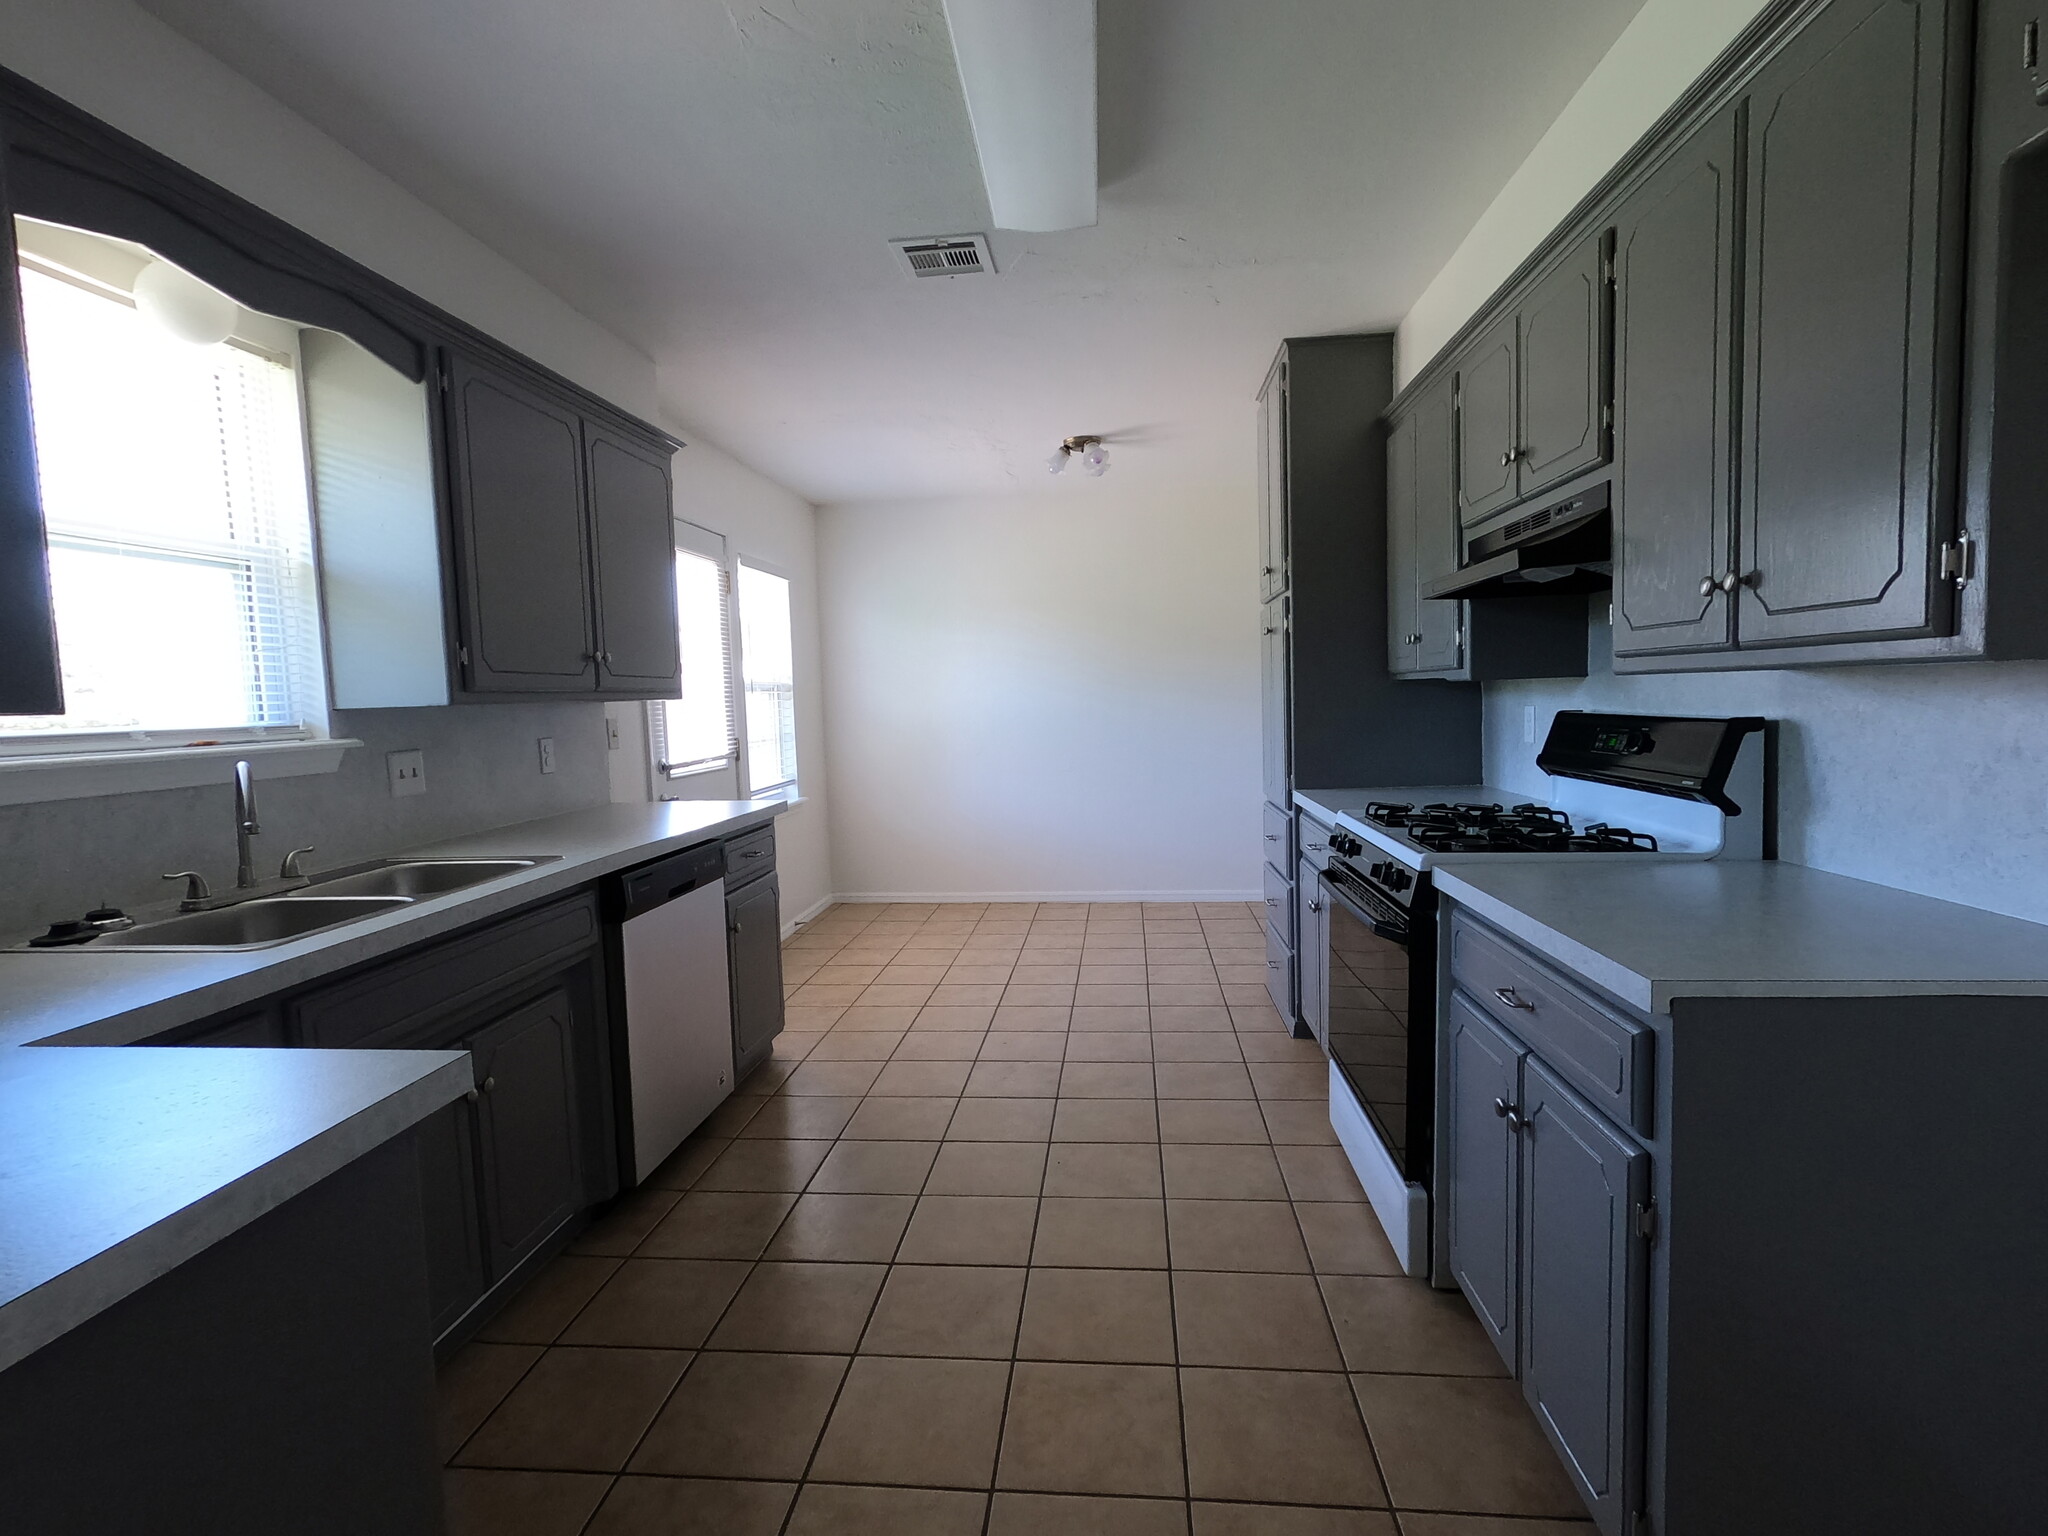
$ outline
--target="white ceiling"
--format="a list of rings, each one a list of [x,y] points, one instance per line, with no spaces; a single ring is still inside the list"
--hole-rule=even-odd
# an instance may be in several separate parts
[[[1101,223],[1051,235],[995,234],[996,277],[912,280],[891,264],[890,237],[984,230],[988,214],[939,0],[141,0],[147,6],[658,361],[665,396],[682,421],[815,502],[962,494],[1042,486],[1046,454],[1067,433],[1128,433],[1118,465],[1195,476],[1247,472],[1251,396],[1281,336],[1393,327],[1637,9],[1631,0],[1100,0]]]

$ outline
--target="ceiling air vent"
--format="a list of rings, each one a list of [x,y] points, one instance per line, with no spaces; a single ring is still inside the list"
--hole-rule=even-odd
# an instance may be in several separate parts
[[[892,240],[891,245],[914,277],[955,277],[991,273],[995,270],[986,237],[978,234],[923,237]]]

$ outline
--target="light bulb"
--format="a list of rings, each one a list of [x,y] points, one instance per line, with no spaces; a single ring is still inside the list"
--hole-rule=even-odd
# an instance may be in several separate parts
[[[199,345],[215,345],[230,337],[241,313],[235,301],[174,264],[157,259],[139,273],[131,290],[138,309],[180,340]]]
[[[1090,446],[1083,457],[1084,466],[1090,475],[1099,477],[1105,473],[1109,465],[1107,449],[1099,442]]]
[[[1047,461],[1047,468],[1051,474],[1056,475],[1062,474],[1067,466],[1069,455],[1069,451],[1063,447],[1054,452]]]

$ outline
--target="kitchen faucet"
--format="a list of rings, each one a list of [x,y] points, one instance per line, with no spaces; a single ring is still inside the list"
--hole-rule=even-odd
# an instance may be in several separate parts
[[[234,813],[238,863],[235,894],[213,896],[202,873],[190,870],[164,874],[166,880],[184,879],[187,883],[186,895],[180,903],[180,911],[208,910],[309,883],[309,878],[300,866],[301,857],[316,850],[308,846],[288,852],[275,880],[260,880],[255,872],[252,838],[261,832],[251,763],[241,759],[234,764]]]

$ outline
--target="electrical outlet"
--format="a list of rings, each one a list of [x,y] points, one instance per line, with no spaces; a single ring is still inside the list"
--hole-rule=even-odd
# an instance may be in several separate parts
[[[1523,709],[1522,728],[1522,741],[1526,744],[1534,744],[1536,737],[1536,708],[1532,705],[1525,705]]]
[[[427,790],[423,751],[418,749],[387,752],[387,771],[392,797],[422,796]]]
[[[554,739],[550,737],[538,738],[539,771],[543,774],[551,774],[555,772],[555,746]]]

